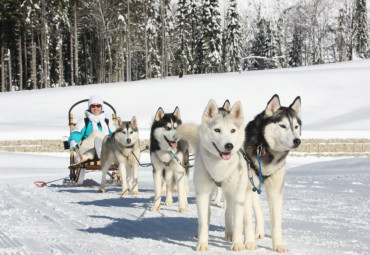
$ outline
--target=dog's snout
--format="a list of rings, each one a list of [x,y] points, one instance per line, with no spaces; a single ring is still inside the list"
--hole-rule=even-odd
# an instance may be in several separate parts
[[[131,139],[129,138],[125,140],[128,142],[126,143],[131,143]]]
[[[225,146],[225,148],[227,151],[231,151],[233,148],[234,147],[233,144],[229,143],[228,142]]]
[[[294,145],[297,147],[301,144],[301,140],[297,138],[293,140]]]

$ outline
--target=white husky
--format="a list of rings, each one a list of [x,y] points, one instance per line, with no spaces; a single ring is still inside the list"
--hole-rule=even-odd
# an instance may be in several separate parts
[[[209,226],[211,213],[210,210],[211,197],[214,190],[217,186],[221,186],[227,202],[227,207],[225,215],[225,239],[233,242],[231,249],[236,251],[246,249],[243,240],[242,231],[245,197],[248,183],[246,162],[238,151],[243,146],[244,136],[243,122],[244,120],[241,102],[236,102],[230,111],[218,107],[215,101],[211,99],[204,111],[201,125],[189,124],[184,124],[179,127],[176,136],[188,140],[195,151],[194,176],[194,182],[198,215],[198,242],[196,248],[197,251],[208,251]]]

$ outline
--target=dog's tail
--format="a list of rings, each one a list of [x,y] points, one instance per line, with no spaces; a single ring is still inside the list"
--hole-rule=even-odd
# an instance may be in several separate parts
[[[199,139],[199,134],[198,136],[199,130],[199,125],[191,123],[187,123],[179,126],[176,131],[175,135],[178,139],[182,139],[187,141],[194,153],[196,151]]]

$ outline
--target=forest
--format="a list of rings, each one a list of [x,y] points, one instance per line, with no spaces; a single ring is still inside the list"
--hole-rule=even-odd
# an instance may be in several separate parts
[[[286,68],[347,61],[370,57],[368,20],[366,0],[305,0],[288,3],[280,3],[273,6],[267,11],[256,0],[244,5],[244,9],[239,8],[240,1],[229,0],[223,5],[217,0],[0,0],[0,60],[1,92],[38,89],[101,83],[124,82],[146,79],[207,73],[237,72],[278,68]]]

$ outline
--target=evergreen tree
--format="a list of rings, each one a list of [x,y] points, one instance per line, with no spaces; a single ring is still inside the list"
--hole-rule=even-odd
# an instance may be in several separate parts
[[[295,24],[294,27],[293,38],[290,46],[289,55],[289,66],[293,67],[297,67],[302,66],[302,59],[303,43],[302,28],[299,24]]]
[[[365,58],[365,56],[367,48],[368,41],[367,20],[367,13],[366,0],[356,0],[355,10],[354,21],[354,32],[355,50],[358,58]]]
[[[147,61],[148,69],[148,78],[158,77],[160,74],[160,63],[161,58],[158,45],[159,45],[159,36],[160,32],[158,23],[159,11],[155,0],[146,0],[147,10],[147,15],[148,19],[146,25],[146,34],[147,46],[148,56]]]
[[[221,69],[221,54],[222,50],[221,45],[222,36],[221,25],[221,16],[219,11],[219,7],[218,0],[204,0],[202,8],[203,15],[202,18],[202,30],[203,34],[202,47],[202,53],[204,60],[203,64],[202,69],[205,73],[215,72],[219,72]]]
[[[192,36],[193,33],[192,28],[191,5],[192,7],[193,1],[191,0],[179,0],[178,5],[176,19],[177,24],[176,33],[176,41],[178,41],[178,49],[176,55],[176,62],[179,63],[179,71],[182,75],[192,71],[192,63],[193,61],[191,40],[189,40]]]
[[[347,51],[346,32],[346,20],[345,16],[344,9],[340,9],[339,14],[338,21],[338,25],[336,31],[336,45],[338,57],[338,61],[341,62],[346,61],[347,59]]]
[[[266,68],[266,59],[268,51],[268,47],[266,37],[266,20],[258,15],[257,18],[257,29],[252,43],[251,54],[252,54],[251,61],[251,68],[261,70]]]
[[[242,46],[241,37],[241,31],[240,18],[237,9],[237,0],[230,0],[229,9],[228,7],[226,18],[226,24],[225,47],[225,67],[227,71],[231,71],[233,72],[237,71],[241,69],[241,60],[242,62],[241,55]]]

